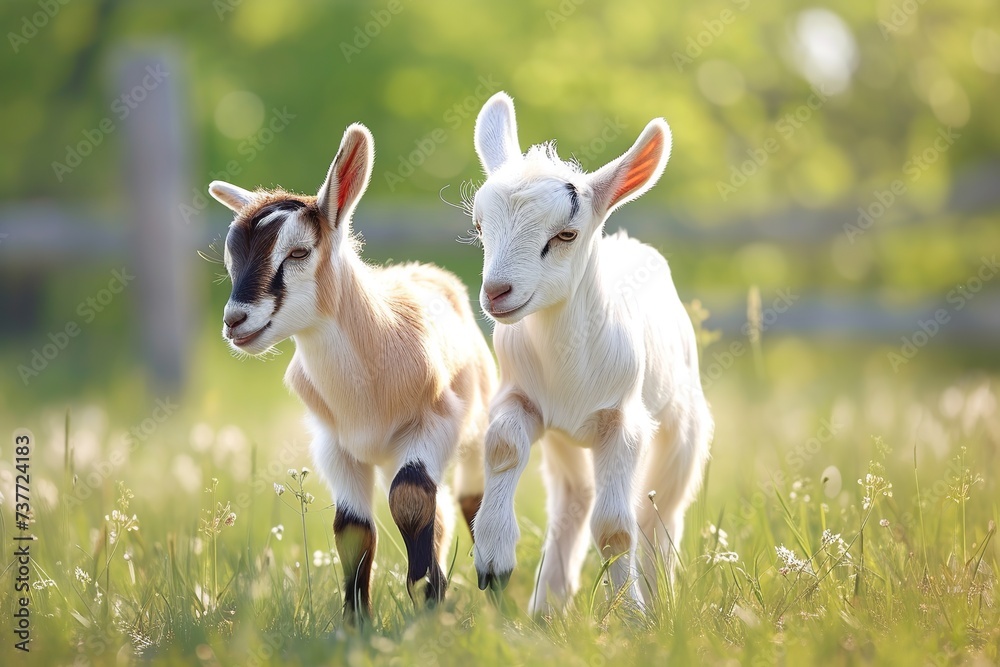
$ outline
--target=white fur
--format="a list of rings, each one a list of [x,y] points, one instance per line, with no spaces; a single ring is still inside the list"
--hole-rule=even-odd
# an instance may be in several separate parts
[[[600,549],[604,536],[627,535],[627,549],[610,569],[611,580],[640,604],[636,545],[645,545],[643,575],[654,583],[657,556],[672,570],[686,510],[701,482],[714,424],[701,388],[694,330],[672,281],[666,260],[654,249],[620,233],[603,237],[604,222],[611,211],[647,191],[661,175],[670,151],[669,127],[660,118],[650,123],[630,151],[591,175],[557,159],[553,150],[538,146],[519,154],[512,101],[501,92],[486,103],[476,123],[476,146],[488,177],[474,199],[473,213],[484,248],[482,307],[495,320],[494,345],[501,369],[501,385],[491,408],[491,422],[486,438],[486,491],[476,523],[475,561],[481,576],[508,574],[514,567],[518,531],[513,505],[514,490],[527,462],[531,444],[547,432],[544,448],[550,522],[537,588],[531,599],[531,611],[543,612],[566,601],[578,588],[583,526],[588,522]],[[510,285],[510,292],[500,303],[487,297],[486,285]],[[580,210],[570,219],[571,197],[565,183],[575,185]],[[578,238],[569,242],[555,240],[558,233],[575,230]],[[656,490],[655,510],[647,495]],[[540,254],[546,243],[552,243],[545,257]]]

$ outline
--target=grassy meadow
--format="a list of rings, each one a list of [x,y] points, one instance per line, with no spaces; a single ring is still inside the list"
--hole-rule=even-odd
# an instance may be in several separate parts
[[[565,613],[534,620],[524,613],[545,530],[544,501],[537,452],[519,488],[518,509],[522,532],[518,568],[502,600],[492,601],[477,589],[468,532],[456,525],[448,599],[436,609],[416,609],[405,592],[405,551],[381,494],[372,625],[358,630],[343,625],[341,575],[331,530],[334,514],[328,491],[311,467],[301,408],[279,383],[292,343],[270,361],[232,359],[215,332],[206,329],[199,345],[200,371],[185,396],[130,400],[126,391],[116,398],[74,401],[2,417],[35,433],[32,461],[32,643],[29,655],[14,651],[9,628],[13,620],[13,469],[11,446],[2,447],[0,535],[8,564],[2,575],[3,664],[404,665],[530,664],[605,665],[625,661],[631,664],[791,665],[806,664],[995,664],[1000,654],[996,480],[1000,428],[994,376],[968,369],[936,349],[921,350],[919,362],[892,372],[885,347],[859,348],[765,334],[726,364],[725,353],[732,341],[703,336],[705,381],[718,425],[705,489],[688,514],[678,577],[671,592],[643,615],[606,593],[596,550],[588,555],[581,590]]]

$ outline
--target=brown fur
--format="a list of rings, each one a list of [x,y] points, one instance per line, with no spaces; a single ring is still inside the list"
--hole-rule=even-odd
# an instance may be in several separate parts
[[[494,442],[487,442],[486,451],[486,462],[489,470],[494,474],[498,474],[513,469],[517,465],[519,458],[517,451],[505,438]]]
[[[323,261],[318,265],[316,276],[318,307],[321,315],[342,323],[361,366],[358,379],[371,381],[366,388],[375,391],[365,409],[375,408],[378,417],[393,419],[435,402],[445,388],[452,387],[460,398],[471,401],[473,393],[481,394],[479,402],[484,410],[495,385],[495,365],[469,306],[468,290],[456,276],[435,266],[416,263],[379,267],[370,266],[359,259],[357,242],[346,232],[340,261]],[[318,206],[315,197],[296,195],[280,190],[253,192],[255,199],[238,213],[232,225],[248,226],[262,208],[287,200],[302,202],[307,218],[317,220],[317,253],[332,260],[335,234],[341,233],[331,226]],[[300,365],[292,362],[285,381],[323,421],[334,418],[328,406],[338,404],[320,399],[318,385]],[[428,326],[425,303],[438,296],[470,333],[446,339],[457,333],[453,328]],[[466,369],[479,379],[478,388],[467,380]],[[386,376],[392,376],[393,382],[383,381]]]
[[[310,411],[331,425],[337,423],[333,412],[311,382],[297,357],[293,357],[285,374],[285,382],[300,398]]]
[[[390,511],[396,524],[402,529],[406,528],[416,530],[423,528],[434,519],[437,510],[436,495],[427,489],[414,484],[403,483],[393,486],[389,496]]]
[[[300,397],[315,418],[336,433],[350,433],[353,427],[399,439],[422,426],[430,415],[459,420],[456,453],[482,448],[489,404],[496,384],[496,365],[470,307],[469,293],[457,276],[435,266],[413,263],[383,267],[369,266],[359,256],[359,245],[351,235],[348,221],[332,226],[315,199],[276,191],[255,193],[253,203],[242,210],[234,223],[249,225],[257,211],[287,198],[301,202],[309,218],[317,219],[315,252],[321,259],[315,271],[317,317],[336,326],[322,332],[315,327],[296,333],[296,352],[285,374],[286,384]],[[447,585],[438,566],[438,555],[444,547],[445,523],[433,481],[431,487],[401,482],[391,490],[389,500],[391,514],[419,560],[410,562],[413,577],[429,576],[428,596],[441,597]],[[356,587],[367,596],[370,567],[362,560],[365,553],[374,556],[375,535],[347,524],[336,536],[348,581],[353,568],[360,567]],[[362,462],[378,458],[373,452],[356,452]],[[333,336],[338,348],[327,353],[331,339],[318,336]],[[425,559],[434,567],[423,568]]]
[[[608,534],[601,535],[597,535],[597,542],[603,559],[608,559],[620,554],[629,552],[631,543],[631,537],[627,532],[619,530]]]
[[[473,531],[473,526],[475,517],[481,505],[482,499],[482,493],[477,494],[461,496],[459,500],[460,507],[464,518],[471,532]]]
[[[344,572],[344,614],[349,622],[356,622],[358,613],[365,617],[371,617],[371,596],[370,589],[372,565],[374,560],[377,546],[377,536],[373,527],[354,522],[345,513],[338,511],[334,525],[335,542]]]
[[[621,429],[624,423],[624,418],[620,409],[606,409],[598,412],[596,416],[596,442],[602,443],[615,436]]]

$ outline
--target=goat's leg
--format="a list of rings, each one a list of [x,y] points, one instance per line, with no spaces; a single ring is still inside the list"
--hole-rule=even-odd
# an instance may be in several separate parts
[[[648,435],[648,419],[640,406],[631,410],[613,409],[602,410],[597,415],[595,429],[594,465],[596,485],[596,500],[591,519],[592,535],[603,560],[614,560],[608,570],[615,592],[628,585],[628,594],[636,603],[641,603],[637,583],[636,552],[638,530],[636,520],[635,495],[635,481],[638,464]]]
[[[484,486],[484,460],[482,442],[481,437],[478,442],[469,444],[460,448],[459,457],[454,476],[454,485],[458,503],[470,533],[474,538],[473,524],[482,502]]]
[[[585,529],[591,512],[594,498],[594,473],[591,453],[557,431],[549,431],[543,439],[541,444],[544,457],[543,471],[547,496],[548,523],[545,543],[538,573],[536,586],[529,605],[529,615],[544,614],[554,608],[562,607],[578,590],[580,572],[586,552],[587,542]]]
[[[485,438],[486,477],[483,501],[474,525],[474,554],[480,590],[505,588],[516,562],[515,548],[520,536],[514,509],[514,496],[517,484],[528,462],[531,444],[541,435],[542,425],[539,409],[516,390],[508,389],[499,393],[491,410],[491,422]]]
[[[447,396],[434,413],[426,415],[420,427],[405,435],[399,444],[401,453],[400,464],[391,484],[389,495],[390,512],[400,531],[407,551],[408,561],[407,587],[412,599],[434,602],[443,599],[447,586],[447,580],[442,565],[454,517],[452,501],[446,489],[441,489],[441,480],[445,469],[455,451],[458,437],[457,401]]]
[[[431,603],[442,599],[447,587],[447,581],[439,561],[439,553],[444,547],[445,520],[438,505],[438,485],[429,473],[425,462],[418,459],[405,463],[396,474],[392,482],[389,497],[390,512],[401,533],[407,552],[408,562],[407,585],[411,598],[417,599],[420,594],[418,582],[423,586],[423,599]]]
[[[685,411],[669,408],[659,415],[660,428],[652,440],[650,455],[645,463],[643,485],[640,489],[640,506],[638,518],[644,554],[642,565],[644,578],[653,589],[659,580],[660,564],[664,567],[667,579],[673,582],[682,535],[686,510],[694,499],[703,477],[713,430],[712,418],[700,393],[691,402],[698,409]],[[648,497],[651,491],[656,493],[652,500]]]
[[[335,444],[328,441],[319,441],[313,445],[314,458],[332,489],[336,507],[334,526],[335,541],[344,576],[343,592],[345,621],[353,625],[361,618],[369,618],[371,614],[371,594],[370,589],[372,565],[376,552],[377,534],[372,512],[372,501],[374,489],[374,466],[359,462]]]
[[[495,363],[488,350],[484,350],[476,372],[464,383],[465,391],[457,392],[464,398],[470,413],[470,420],[463,432],[458,453],[458,459],[453,480],[457,500],[467,526],[474,540],[473,523],[482,502],[485,481],[484,440],[489,424],[489,403],[495,391],[494,383]]]

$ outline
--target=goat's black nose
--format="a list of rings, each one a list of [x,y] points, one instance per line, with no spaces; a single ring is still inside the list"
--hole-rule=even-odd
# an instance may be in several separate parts
[[[240,311],[234,311],[236,312],[227,313],[224,317],[224,324],[231,329],[235,328],[246,320],[248,316],[246,312]]]

